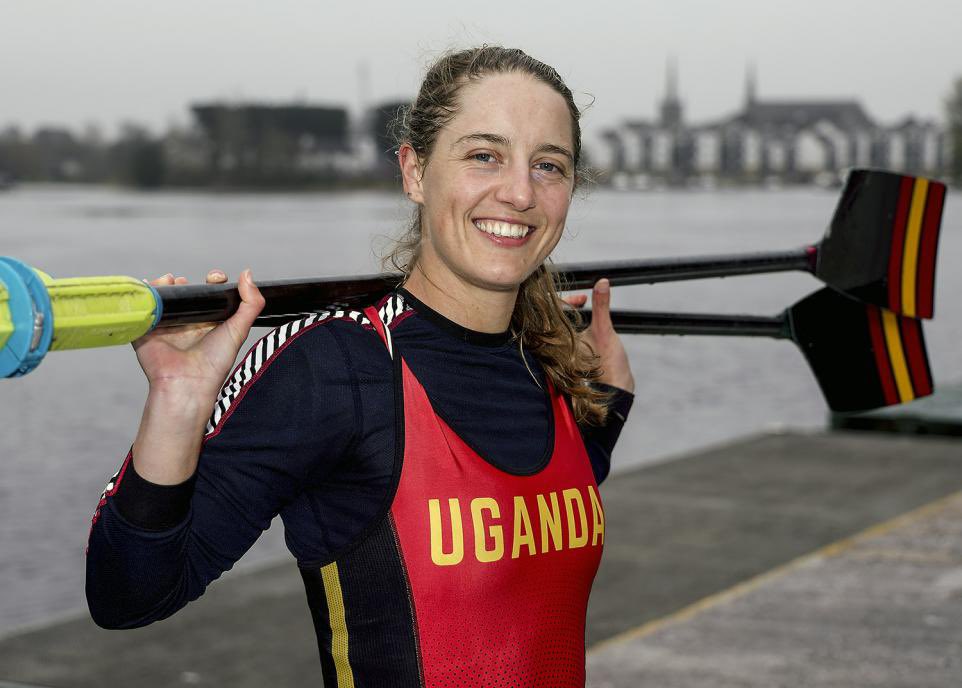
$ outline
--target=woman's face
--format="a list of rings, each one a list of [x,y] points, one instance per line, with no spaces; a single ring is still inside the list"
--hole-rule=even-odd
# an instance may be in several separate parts
[[[561,237],[572,195],[574,180],[572,121],[564,98],[549,86],[523,73],[492,74],[464,86],[460,93],[458,114],[440,131],[429,159],[421,168],[409,146],[400,152],[405,189],[412,200],[422,205],[422,239],[419,263],[425,274],[442,288],[470,287],[511,292],[546,259]]]

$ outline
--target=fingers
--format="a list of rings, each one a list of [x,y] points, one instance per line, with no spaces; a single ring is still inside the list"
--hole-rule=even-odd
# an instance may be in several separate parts
[[[167,273],[167,274],[155,279],[150,281],[149,284],[156,286],[164,286],[173,285],[175,279],[173,273]]]
[[[583,307],[587,302],[588,297],[584,294],[579,294],[563,297],[562,299],[565,303],[572,307],[577,309]]]
[[[213,269],[208,272],[206,279],[206,283],[222,283],[227,281],[227,275],[222,271],[218,269]]]
[[[172,273],[168,273],[148,283],[154,286],[161,286],[180,285],[188,283],[187,278],[182,276],[175,278]],[[145,278],[143,281],[148,282]]]
[[[187,278],[182,276],[175,277],[172,272],[167,274],[149,282],[149,284],[156,286],[184,285],[189,283]],[[207,273],[206,282],[212,284],[223,283],[227,281],[227,276],[221,269],[213,269]],[[148,282],[145,278],[143,281]]]

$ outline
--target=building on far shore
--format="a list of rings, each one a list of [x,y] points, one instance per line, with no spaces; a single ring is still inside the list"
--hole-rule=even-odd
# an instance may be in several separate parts
[[[378,104],[370,108],[365,115],[364,125],[362,130],[373,148],[373,156],[371,162],[371,172],[377,179],[389,181],[399,179],[400,175],[398,163],[395,153],[397,148],[396,133],[402,112],[410,105],[410,101],[396,100],[390,100]]]
[[[308,186],[329,183],[392,183],[398,176],[392,126],[405,102],[387,101],[365,109],[359,117],[351,117],[346,107],[296,104],[237,104],[207,103],[191,105],[195,125],[188,128],[169,132],[163,141],[173,180],[188,183],[211,183],[229,186]]]
[[[612,184],[627,188],[666,184],[673,185],[731,183],[837,183],[845,169],[856,167],[879,167],[907,173],[938,176],[946,172],[950,160],[949,139],[945,128],[935,121],[907,117],[895,124],[883,125],[872,118],[856,100],[765,100],[758,98],[755,72],[750,68],[746,76],[744,101],[739,112],[719,120],[697,124],[687,123],[678,93],[676,65],[669,61],[666,79],[666,90],[657,120],[628,120],[601,133],[606,158],[595,163],[609,172]]]
[[[210,103],[192,105],[191,110],[203,134],[208,171],[211,178],[227,183],[256,184],[288,184],[321,176],[335,177],[350,173],[356,166],[356,158],[350,140],[348,109],[338,106],[330,107],[296,104],[279,105]]]

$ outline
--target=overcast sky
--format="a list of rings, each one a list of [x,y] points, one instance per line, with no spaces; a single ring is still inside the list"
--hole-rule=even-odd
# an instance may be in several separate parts
[[[962,0],[896,2],[889,0],[764,0],[621,2],[590,0],[581,2],[417,0],[325,2],[301,0],[0,0],[0,126],[14,122],[29,129],[48,122],[77,126],[96,122],[109,133],[124,118],[147,123],[158,131],[172,121],[188,122],[188,102],[217,99],[344,104],[356,108],[364,97],[369,102],[412,95],[426,64],[443,49],[487,42],[517,46],[558,68],[582,102],[595,101],[584,124],[592,132],[628,117],[652,117],[663,93],[666,58],[676,57],[687,118],[698,121],[734,112],[743,99],[746,64],[757,64],[760,98],[859,98],[872,116],[888,122],[910,113],[939,118],[952,79],[962,74]],[[366,89],[359,84],[362,71],[368,74]]]

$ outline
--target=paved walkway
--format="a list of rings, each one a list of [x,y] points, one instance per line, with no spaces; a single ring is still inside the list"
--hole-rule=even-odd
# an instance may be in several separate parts
[[[736,688],[786,686],[805,688],[847,686],[900,687],[954,687],[962,685],[962,496],[960,492],[853,537],[834,544],[637,629],[600,643],[589,655],[589,688],[688,687]]]
[[[962,685],[962,669],[951,662],[960,656],[962,515],[956,500],[938,501],[962,489],[962,444],[959,440],[849,432],[845,433],[764,435],[610,478],[601,489],[608,517],[605,556],[594,586],[589,614],[590,674],[591,686],[683,686]],[[144,688],[188,685],[281,688],[321,684],[316,645],[300,577],[292,563],[218,580],[202,598],[168,620],[132,632],[98,630],[85,616],[0,640],[0,682],[56,688],[130,684]],[[931,510],[876,535],[897,539],[839,545],[799,564],[789,562],[932,502]],[[924,681],[909,680],[896,669],[911,666]],[[931,529],[924,539],[906,527]],[[959,682],[939,682],[954,671]]]

